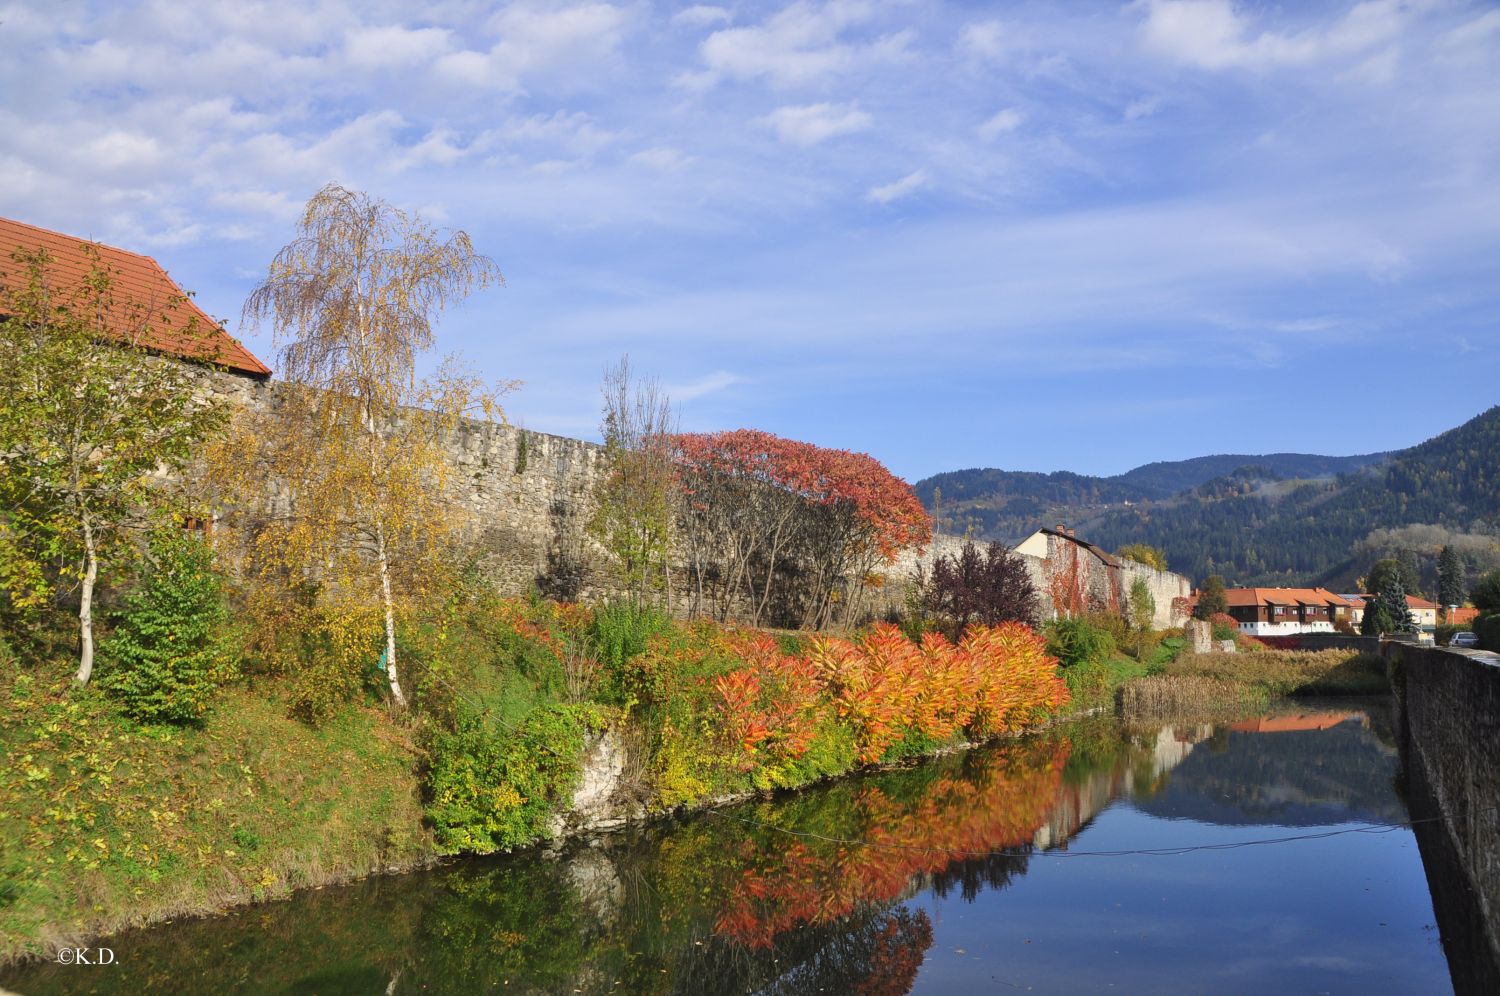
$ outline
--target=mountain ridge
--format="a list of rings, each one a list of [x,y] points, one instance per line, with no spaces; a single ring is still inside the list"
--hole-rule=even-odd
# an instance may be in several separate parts
[[[1500,531],[1500,407],[1491,408],[1463,424],[1406,449],[1347,457],[1329,457],[1312,454],[1224,454],[1148,464],[1108,478],[1060,472],[1041,474],[987,468],[934,475],[913,486],[943,530],[1013,543],[1039,526],[1062,520],[1106,549],[1139,542],[1163,549],[1173,569],[1200,579],[1208,573],[1222,573],[1234,584],[1353,582],[1357,547],[1374,532],[1425,524],[1486,535]]]

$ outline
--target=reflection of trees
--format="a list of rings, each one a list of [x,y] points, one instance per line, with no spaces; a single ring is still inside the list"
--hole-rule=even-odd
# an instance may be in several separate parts
[[[1381,744],[1375,732],[1356,718],[1322,730],[1251,733],[1231,731],[1215,750],[1195,750],[1177,765],[1156,794],[1135,801],[1144,812],[1168,818],[1186,818],[1223,825],[1318,825],[1350,821],[1399,822],[1406,817],[1400,800],[1390,789],[1398,765],[1395,755]]]
[[[915,876],[926,875],[946,884],[960,883],[971,898],[987,878],[1002,887],[1024,864],[972,860],[974,855],[987,851],[1028,847],[1054,805],[1067,752],[1066,740],[1017,744],[1012,749],[980,754],[929,783],[921,793],[909,798],[873,779],[854,797],[853,819],[845,817],[837,830],[801,825],[797,829],[868,843],[855,846],[838,841],[787,837],[768,830],[750,834],[740,846],[739,854],[743,867],[716,921],[716,932],[750,947],[769,947],[779,934],[801,924],[834,921],[865,905],[893,902],[909,888]]]
[[[1132,733],[1106,717],[1027,739],[744,806],[616,835],[549,861],[535,851],[310,893],[220,919],[183,923],[120,938],[117,970],[95,976],[104,991],[368,991],[395,977],[395,991],[428,994],[484,991],[616,993],[762,992],[780,994],[827,992],[896,993],[909,988],[932,942],[933,925],[901,902],[923,888],[972,900],[984,889],[1003,889],[1028,870],[1028,858],[985,855],[1065,843],[1115,798],[1125,795],[1144,811],[1232,822],[1400,816],[1387,784],[1395,763],[1372,729],[1349,723],[1316,733],[1249,734],[1194,725]],[[71,992],[79,977],[53,964],[1,975],[7,987],[29,993]],[[859,844],[788,836],[771,826],[855,841]]]
[[[908,992],[933,940],[932,926],[924,910],[896,909],[865,909],[839,921],[795,928],[779,936],[772,947],[748,948],[724,937],[717,937],[685,954],[672,973],[671,993],[753,992],[775,996],[822,993],[896,994]]]

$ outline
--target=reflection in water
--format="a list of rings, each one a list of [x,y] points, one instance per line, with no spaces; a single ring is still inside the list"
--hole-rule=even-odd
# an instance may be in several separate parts
[[[49,964],[0,974],[0,984],[24,992],[447,992],[720,993],[906,992],[914,986],[964,987],[951,938],[969,927],[933,914],[955,893],[989,933],[1005,932],[1002,922],[1057,900],[1068,883],[1018,888],[1044,857],[1074,845],[1093,866],[1069,865],[1074,879],[1131,883],[1155,894],[1161,865],[1133,868],[1086,851],[1149,845],[1175,821],[1194,820],[1196,833],[1266,823],[1289,827],[1405,818],[1393,785],[1395,756],[1373,731],[1368,711],[1257,717],[1242,723],[1131,730],[1106,717],[1078,723],[1041,736],[573,846],[550,858],[533,852],[306,894],[224,917],[120,935],[111,942],[119,964],[91,975]],[[1067,949],[1035,984],[1058,986],[1092,962],[1088,944]],[[1101,814],[1115,809],[1156,823],[1105,828]],[[1219,988],[1263,988],[1279,976],[1262,971]],[[1266,855],[1255,875],[1277,867],[1275,854]],[[1119,834],[1143,833],[1140,843],[1119,843]],[[1090,911],[1069,898],[1081,925]],[[1211,947],[1216,937],[1207,933],[1191,943]],[[1236,884],[1208,881],[1199,891]],[[776,826],[816,836],[790,836]]]

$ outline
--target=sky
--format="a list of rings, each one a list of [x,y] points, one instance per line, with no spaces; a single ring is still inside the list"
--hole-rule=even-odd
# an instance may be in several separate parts
[[[0,1],[0,215],[150,254],[274,368],[271,330],[241,328],[240,308],[314,192],[334,181],[470,235],[507,278],[442,315],[438,343],[490,379],[525,382],[505,403],[510,421],[538,431],[597,438],[600,375],[619,356],[666,386],[686,431],[747,427],[872,454],[909,480],[965,466],[1113,474],[1145,462],[1224,452],[1362,453],[1411,445],[1483,412],[1500,393],[1500,5],[1462,0],[1260,3],[1202,0],[990,4],[912,0],[707,4],[297,0]]]

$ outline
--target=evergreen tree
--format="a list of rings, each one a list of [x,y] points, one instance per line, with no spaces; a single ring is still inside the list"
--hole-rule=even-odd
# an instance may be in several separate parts
[[[1393,576],[1387,576],[1381,589],[1374,599],[1369,601],[1363,618],[1361,630],[1366,635],[1378,635],[1386,633],[1415,633],[1418,628],[1406,600],[1406,593],[1399,579]]]
[[[1396,581],[1403,593],[1421,594],[1417,573],[1413,565],[1404,558],[1391,557],[1378,560],[1372,567],[1366,582],[1365,591],[1374,594],[1382,593],[1392,579]]]
[[[1438,562],[1438,600],[1445,612],[1448,606],[1462,605],[1465,597],[1464,583],[1465,579],[1462,561],[1451,545],[1443,545]]]

